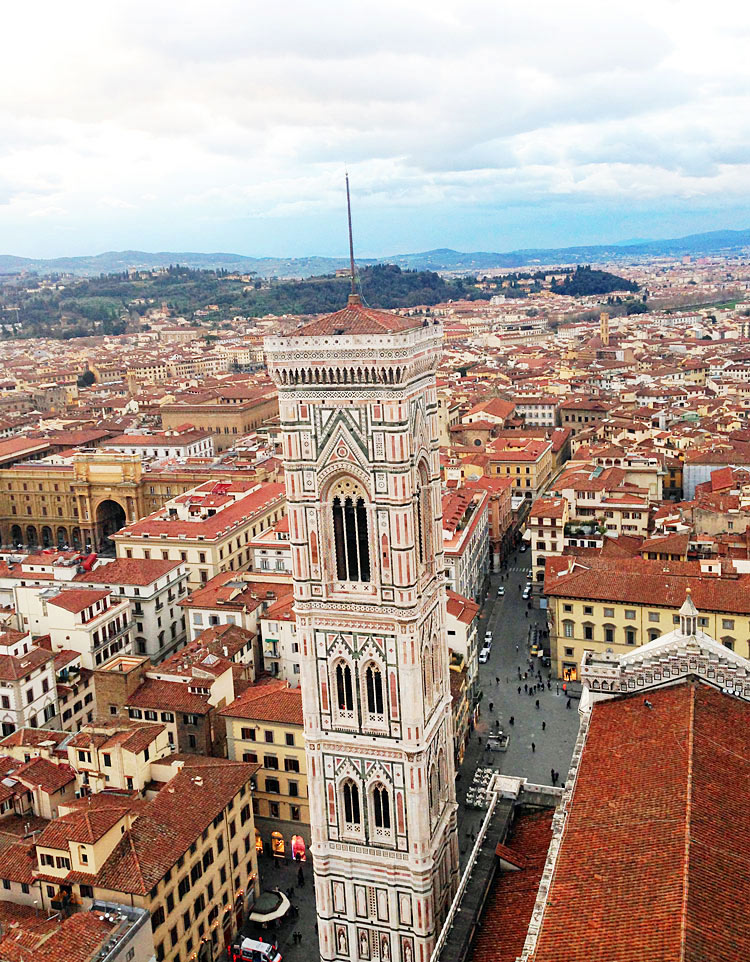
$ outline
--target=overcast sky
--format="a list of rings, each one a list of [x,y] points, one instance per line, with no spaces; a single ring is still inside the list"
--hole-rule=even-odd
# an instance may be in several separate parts
[[[441,248],[495,250],[672,236],[708,229],[750,227],[750,3],[671,0],[626,3],[531,0],[345,0],[206,0],[14,1],[3,4],[0,64],[0,252],[49,257],[114,249],[232,251],[255,255],[341,254],[347,249],[343,173],[347,165],[352,183],[356,247],[363,256]]]

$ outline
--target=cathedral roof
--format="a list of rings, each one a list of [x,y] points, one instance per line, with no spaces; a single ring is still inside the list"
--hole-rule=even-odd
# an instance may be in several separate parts
[[[534,953],[533,962],[590,962],[594,959],[623,962],[635,959],[739,962],[747,957],[750,929],[745,882],[750,871],[750,850],[747,827],[750,822],[750,797],[746,790],[750,772],[749,738],[750,704],[699,682],[684,682],[678,685],[649,691],[647,700],[639,693],[594,705]]]
[[[341,310],[314,320],[293,331],[291,336],[366,335],[399,333],[422,326],[424,322],[424,318],[403,316],[393,313],[374,309],[364,306],[359,295],[351,294],[346,307]]]

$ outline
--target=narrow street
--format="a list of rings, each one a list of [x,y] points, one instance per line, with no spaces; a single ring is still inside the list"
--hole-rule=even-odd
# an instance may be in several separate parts
[[[541,670],[545,690],[531,695],[524,692],[524,685],[538,684],[538,676],[530,677],[528,640],[529,626],[546,627],[546,611],[539,611],[539,589],[531,598],[531,611],[521,596],[531,558],[530,550],[511,555],[503,572],[491,575],[489,593],[480,613],[478,646],[481,650],[486,629],[492,630],[493,644],[488,663],[479,665],[479,676],[483,697],[480,703],[480,718],[470,740],[457,784],[459,807],[459,836],[462,861],[471,847],[470,833],[476,831],[484,815],[482,810],[465,807],[466,794],[478,766],[492,767],[504,774],[522,776],[534,783],[551,785],[551,768],[560,773],[559,785],[565,781],[578,729],[578,701],[573,699],[567,709],[568,699],[553,678],[548,689],[549,670],[542,668],[542,659],[534,658],[534,672]],[[487,735],[495,729],[495,720],[510,737],[507,752],[487,752]],[[496,591],[501,584],[505,589],[505,595],[499,598]],[[519,670],[529,674],[529,678],[519,680]]]

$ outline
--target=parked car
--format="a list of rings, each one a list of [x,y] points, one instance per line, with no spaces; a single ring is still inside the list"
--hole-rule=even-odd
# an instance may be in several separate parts
[[[497,590],[497,595],[500,596],[504,596],[505,592],[505,587],[503,586],[499,586]]]
[[[523,600],[528,600],[530,597],[531,593],[531,589],[528,587],[523,590],[522,596]]]
[[[485,647],[491,647],[492,642],[493,638],[492,631],[487,629],[485,632]]]
[[[491,648],[486,646],[481,649],[478,658],[479,663],[484,664],[489,660]]]

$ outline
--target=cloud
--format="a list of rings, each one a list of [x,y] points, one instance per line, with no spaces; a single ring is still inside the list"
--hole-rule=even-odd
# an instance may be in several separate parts
[[[61,238],[83,250],[137,243],[141,247],[194,235],[198,224],[237,238],[239,223],[263,219],[268,243],[288,238],[279,225],[297,223],[304,243],[341,211],[343,164],[349,165],[357,206],[374,223],[373,247],[403,247],[399,237],[388,240],[386,211],[406,209],[445,232],[448,208],[485,225],[485,214],[561,202],[626,205],[713,202],[717,209],[747,197],[750,154],[750,59],[746,55],[750,11],[726,0],[713,2],[710,18],[694,0],[633,0],[626,9],[589,0],[574,0],[562,7],[550,0],[524,5],[478,0],[383,0],[375,6],[332,0],[317,6],[298,0],[274,4],[252,0],[183,1],[127,0],[111,5],[76,0],[11,6],[3,15],[7,43],[0,69],[0,228],[4,246],[19,242],[28,253],[76,253],[55,248]],[[331,242],[320,232],[317,251],[330,250]],[[529,242],[545,243],[538,226]],[[453,244],[451,236],[434,237],[441,246]]]

